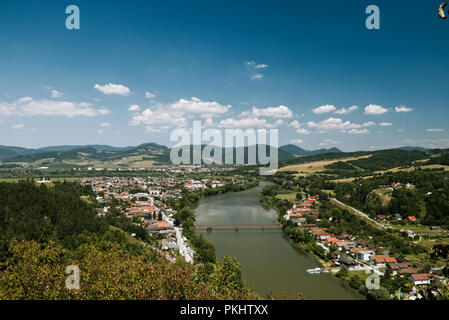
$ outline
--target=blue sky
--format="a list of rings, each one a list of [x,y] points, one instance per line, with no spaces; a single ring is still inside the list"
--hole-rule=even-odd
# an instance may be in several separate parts
[[[366,150],[411,145],[449,148],[449,40],[449,19],[441,20],[436,12],[440,1],[364,1],[360,0],[332,1],[38,1],[3,0],[0,9],[0,144],[33,147],[68,144],[106,144],[124,146],[150,142],[169,144],[169,134],[176,127],[190,127],[196,118],[210,128],[279,128],[279,145],[293,142],[307,149],[335,146],[343,150]],[[72,4],[79,6],[81,14],[81,30],[67,30],[65,8]],[[370,3],[380,7],[380,30],[367,30],[365,9]]]

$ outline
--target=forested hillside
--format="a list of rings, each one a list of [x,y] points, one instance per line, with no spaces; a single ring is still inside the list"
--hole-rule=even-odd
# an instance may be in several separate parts
[[[103,217],[97,217],[91,191],[73,183],[56,183],[51,186],[37,185],[31,181],[23,181],[16,183],[0,183],[0,299],[239,299],[258,298],[243,284],[239,263],[228,256],[218,263],[190,265],[180,260],[172,264],[152,248],[152,243],[146,232],[139,232],[138,228],[129,219],[125,219],[113,212]],[[68,265],[77,265],[80,270],[80,290],[67,290],[64,282],[68,276],[65,272]],[[128,231],[137,232],[137,239],[130,241]]]
[[[338,199],[367,213],[374,217],[378,214],[384,214],[388,216],[398,214],[402,217],[413,216],[419,218],[422,224],[431,225],[438,225],[449,226],[449,173],[445,172],[434,172],[422,170],[418,170],[411,172],[401,172],[389,173],[369,179],[359,179],[352,182],[340,183],[334,183],[329,187],[334,188]],[[391,184],[400,182],[402,186],[393,188]]]

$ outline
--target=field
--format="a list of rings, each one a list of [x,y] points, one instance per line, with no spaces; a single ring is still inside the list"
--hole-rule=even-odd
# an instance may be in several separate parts
[[[277,198],[285,200],[290,200],[288,201],[295,200],[296,198],[296,193],[288,193],[284,194],[277,194],[276,197]]]
[[[361,177],[355,177],[339,179],[331,180],[332,182],[343,183],[347,182],[351,182],[355,180],[360,178],[363,179],[369,179],[373,177],[374,176],[365,176]]]
[[[414,243],[418,244],[426,248],[431,249],[435,244],[440,243],[445,244],[449,244],[449,231],[444,229],[440,230],[430,230],[429,226],[417,224],[407,224],[403,225],[399,224],[390,224],[390,228],[391,227],[396,230],[404,229],[413,231],[416,234],[415,239],[418,239]],[[420,241],[420,237],[423,237]]]
[[[367,155],[365,156],[358,157],[342,158],[344,159],[327,160],[317,161],[300,164],[295,165],[291,165],[284,167],[280,168],[279,171],[290,171],[299,172],[294,176],[306,176],[314,173],[326,171],[325,166],[338,162],[344,162],[362,159],[371,157],[371,155]]]
[[[386,170],[381,171],[377,171],[374,173],[378,174],[378,173],[382,174],[388,172],[397,172],[401,171],[410,172],[415,170],[415,167],[411,166],[413,167],[404,168],[400,168],[398,167]],[[446,171],[449,171],[449,166],[445,165],[437,164],[433,164],[429,165],[423,165],[419,167],[422,169],[439,169],[443,168],[445,172]]]

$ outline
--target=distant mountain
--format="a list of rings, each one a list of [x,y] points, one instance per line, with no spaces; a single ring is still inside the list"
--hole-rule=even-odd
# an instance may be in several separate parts
[[[0,160],[4,163],[24,163],[48,165],[59,164],[68,164],[84,166],[89,165],[96,165],[100,166],[104,164],[113,165],[119,164],[125,166],[145,167],[153,163],[167,163],[169,160],[169,148],[155,143],[148,143],[137,146],[120,148],[103,145],[73,146],[62,146],[46,147],[38,149],[30,149],[14,147],[0,147]]]
[[[16,156],[24,155],[28,155],[34,153],[33,149],[29,149],[18,147],[4,146],[0,146],[0,160],[2,160]]]
[[[85,146],[79,145],[64,145],[60,146],[54,146],[44,147],[37,149],[36,150],[36,151],[41,152],[49,152],[54,151],[59,152],[70,151],[76,149],[88,147],[92,147],[96,150],[105,151],[110,151],[127,150],[133,148],[132,146],[126,147],[115,147],[107,145],[89,145]]]
[[[243,161],[246,165],[249,161],[248,160],[250,153],[249,147],[245,146],[246,147],[230,148],[225,148],[217,149],[221,154],[222,163],[224,164],[226,159],[226,152],[232,153],[233,163],[236,163],[236,159],[238,154],[243,154]],[[265,154],[268,158],[273,152],[276,152],[276,148],[265,145],[254,145],[251,147],[255,147],[255,160],[258,165],[260,162],[258,154],[259,148],[265,148]],[[281,149],[277,149],[278,159],[279,162],[289,160],[296,157],[290,153],[286,151]],[[196,148],[192,145],[190,145],[190,163],[193,163],[194,156],[196,155]],[[211,158],[205,160],[212,160],[215,155],[213,148],[210,151]],[[208,145],[201,145],[201,156],[206,146]],[[202,159],[204,163],[205,159]]]
[[[29,166],[70,167],[76,166],[83,167],[89,166],[109,168],[109,167],[140,168],[155,165],[171,164],[170,155],[171,150],[167,147],[156,143],[145,143],[137,146],[117,147],[105,145],[88,145],[84,146],[72,145],[53,146],[36,149],[32,149],[10,146],[0,146],[0,164],[8,168],[17,164],[28,164]],[[346,157],[359,157],[365,155],[372,155],[371,159],[359,159],[356,165],[367,169],[388,167],[389,163],[397,165],[407,164],[411,161],[424,158],[427,151],[447,154],[447,150],[431,150],[420,147],[405,147],[387,150],[369,151],[362,151],[346,153],[336,148],[312,150],[306,150],[293,144],[288,144],[277,149],[264,145],[256,145],[256,162],[260,164],[257,149],[265,147],[267,156],[276,150],[278,154],[278,161],[287,164],[292,164],[327,159],[338,159]],[[245,164],[248,163],[249,148],[245,147],[238,148],[222,148],[222,160],[224,164],[226,152],[232,152],[235,163],[237,153],[242,152]],[[191,144],[190,163],[193,163],[194,148]],[[201,153],[206,146],[201,145]]]
[[[280,147],[280,150],[286,151],[295,156],[308,156],[324,154],[329,153],[342,153],[342,151],[337,148],[333,147],[335,148],[325,149],[326,148],[315,150],[309,151],[297,146],[292,144],[288,144]]]
[[[414,151],[427,152],[431,150],[431,149],[426,148],[422,147],[414,146],[416,147],[408,146],[403,146],[405,147],[400,147],[399,149],[407,151]]]

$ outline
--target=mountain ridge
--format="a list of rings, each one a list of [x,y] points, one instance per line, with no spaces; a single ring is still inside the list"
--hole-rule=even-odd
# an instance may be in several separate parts
[[[172,149],[160,144],[153,142],[148,142],[136,146],[118,147],[98,144],[86,145],[64,145],[43,147],[36,149],[11,146],[0,146],[0,162],[6,164],[10,167],[16,165],[27,165],[42,166],[58,164],[63,165],[87,166],[92,164],[105,167],[118,166],[146,167],[156,164],[166,164],[170,163],[170,153]],[[315,156],[324,157],[328,154],[334,157],[343,157],[348,152],[344,152],[337,148],[310,150],[306,150],[298,146],[292,144],[288,144],[277,148],[279,162],[300,160],[302,158],[306,158]],[[415,151],[424,152],[428,152],[430,149],[418,147],[403,147],[398,149],[411,152]],[[248,154],[248,147],[243,147],[244,160],[247,164]],[[242,147],[238,148],[233,147],[233,159]],[[193,145],[190,145],[191,154],[190,157],[193,158]],[[267,149],[266,154],[272,153],[266,145]],[[201,150],[205,149],[206,145],[201,145]],[[226,149],[222,149],[223,159]],[[259,163],[259,159],[257,155],[256,161]],[[371,153],[366,151],[361,153]],[[256,149],[262,146],[258,145]]]

